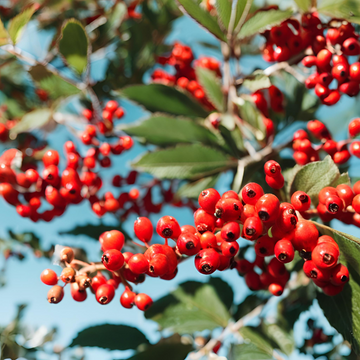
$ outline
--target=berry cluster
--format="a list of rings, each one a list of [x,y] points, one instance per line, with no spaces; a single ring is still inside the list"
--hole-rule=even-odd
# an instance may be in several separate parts
[[[352,154],[360,159],[360,141],[350,139],[360,134],[360,119],[356,118],[350,122],[348,127],[349,135],[349,139],[337,142],[333,140],[331,134],[324,123],[318,120],[309,121],[307,125],[307,129],[313,138],[314,138],[321,142],[320,144],[314,144],[310,141],[308,133],[304,129],[299,130],[294,133],[292,146],[294,151],[293,157],[297,164],[302,165],[319,160],[320,158],[319,154],[322,151],[331,156],[334,162],[339,165],[346,163],[350,158]]]
[[[144,253],[122,252],[125,242],[124,234],[116,230],[104,232],[99,239],[103,253],[102,264],[88,264],[74,259],[73,251],[69,248],[61,250],[60,259],[65,266],[60,276],[64,284],[71,283],[71,295],[78,302],[86,299],[86,287],[90,288],[99,303],[106,304],[112,300],[120,283],[126,287],[119,300],[123,307],[130,308],[135,304],[140,310],[146,310],[152,303],[151,297],[142,293],[136,295],[129,282],[137,284],[143,282],[147,276],[170,280],[176,276],[178,263],[194,255],[195,267],[200,273],[208,275],[218,271],[236,268],[240,275],[244,275],[247,286],[252,290],[268,289],[273,295],[281,296],[290,276],[284,264],[293,261],[296,250],[305,261],[303,268],[306,275],[328,295],[338,294],[349,280],[348,268],[339,263],[340,250],[335,241],[328,235],[320,236],[314,224],[306,219],[311,205],[310,197],[304,191],[296,191],[291,198],[291,203],[282,202],[274,195],[270,193],[265,194],[263,189],[258,183],[249,183],[243,187],[239,195],[233,191],[227,191],[222,196],[213,188],[202,191],[198,199],[200,207],[194,213],[195,226],[189,225],[180,226],[176,219],[170,216],[160,218],[156,227],[156,232],[166,243],[149,245],[152,239],[154,231],[151,221],[146,217],[139,217],[134,223],[134,234],[143,244]],[[318,207],[324,207],[326,212],[333,214],[339,213],[352,203],[355,210],[360,209],[360,194],[356,198],[348,185],[339,185],[336,189],[324,188],[319,195],[320,203]],[[63,297],[63,288],[57,284],[59,279],[54,271],[47,269],[41,274],[41,279],[45,284],[53,286],[48,293],[49,303],[58,303]],[[271,160],[264,165],[266,181],[273,189],[280,189],[285,184],[279,163]],[[240,237],[252,241],[257,259],[252,263],[244,258],[239,258],[240,246],[238,242]],[[111,273],[111,277],[107,278],[100,272],[106,270]],[[168,246],[168,239],[175,241],[175,246]],[[97,274],[91,277],[97,270]]]
[[[275,131],[275,127],[273,121],[269,117],[269,108],[268,104],[270,104],[270,108],[275,112],[283,112],[284,110],[283,104],[284,98],[283,94],[276,86],[272,85],[266,89],[260,89],[253,93],[251,97],[256,107],[259,109],[263,116],[263,121],[266,129],[266,133],[267,137],[274,135]]]
[[[302,15],[301,23],[295,19],[289,19],[283,22],[279,25],[265,31],[262,35],[265,37],[266,41],[263,51],[263,56],[264,60],[271,62],[275,61],[280,62],[289,60],[293,56],[298,54],[302,51],[309,47],[311,47],[314,53],[317,53],[321,46],[325,44],[325,38],[323,38],[323,26],[316,12]]]
[[[319,40],[317,51],[314,51],[314,55],[306,56],[302,61],[303,65],[310,68],[316,66],[316,72],[308,77],[305,83],[306,87],[310,89],[314,88],[316,94],[325,105],[334,105],[340,100],[341,94],[345,94],[351,97],[355,96],[359,93],[360,87],[360,62],[355,62],[349,65],[349,57],[360,55],[360,44],[358,40],[358,34],[356,34],[353,25],[347,22],[333,20],[329,22],[326,37],[321,36],[321,43]],[[331,83],[336,87],[330,88]],[[333,80],[336,81],[335,85]]]
[[[209,57],[202,57],[196,60],[194,60],[193,52],[189,46],[185,46],[179,43],[175,43],[171,54],[168,56],[159,57],[158,62],[163,65],[167,64],[174,67],[175,71],[174,76],[161,69],[156,69],[152,75],[153,82],[161,83],[166,85],[173,86],[175,85],[189,92],[197,100],[210,110],[214,110],[214,107],[206,96],[206,95],[202,87],[196,79],[195,67],[201,67],[206,68],[216,73],[217,76],[221,77],[220,62],[213,58]]]

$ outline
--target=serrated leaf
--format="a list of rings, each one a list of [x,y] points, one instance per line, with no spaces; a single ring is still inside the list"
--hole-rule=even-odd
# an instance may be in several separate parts
[[[14,44],[16,44],[20,38],[24,28],[30,20],[32,16],[36,10],[36,5],[32,5],[32,6],[26,9],[11,20],[8,28],[8,32],[11,39]]]
[[[321,224],[315,223],[320,233],[332,236],[339,246],[340,250],[340,261],[349,268],[350,280],[345,286],[341,293],[332,297],[326,295],[322,293],[318,293],[317,298],[320,306],[323,310],[329,322],[345,339],[351,343],[353,351],[358,355],[360,354],[360,265],[360,239],[355,237],[338,231]]]
[[[263,116],[253,103],[245,99],[243,105],[239,106],[240,114],[242,119],[244,120],[254,128],[253,135],[255,135],[256,139],[260,141],[265,139],[266,131],[265,125],[263,120]]]
[[[155,114],[154,116],[136,123],[121,127],[127,134],[142,138],[147,142],[155,145],[164,147],[178,144],[179,143],[202,143],[206,145],[219,145],[217,137],[209,130],[190,119],[171,117],[167,115]]]
[[[328,16],[336,18],[341,18],[346,19],[354,23],[360,24],[360,6],[358,0],[322,0],[317,8],[319,12]]]
[[[245,326],[245,327],[240,328],[239,332],[240,334],[243,338],[246,343],[250,343],[257,347],[257,348],[266,353],[272,358],[273,350],[273,348],[269,341],[265,338],[264,334],[262,334],[254,327],[249,326]]]
[[[231,15],[232,5],[232,0],[216,0],[216,8],[218,15],[219,19],[226,30],[228,29]]]
[[[252,74],[245,79],[242,85],[249,89],[252,93],[260,89],[267,88],[271,87],[271,83],[269,77],[262,72],[264,71],[258,70]]]
[[[70,347],[78,346],[85,347],[98,347],[111,350],[121,350],[136,349],[143,344],[149,344],[149,342],[143,333],[136,328],[130,326],[122,325],[104,324],[86,328],[79,332],[75,338],[71,341]]]
[[[28,113],[24,115],[20,121],[10,130],[10,138],[15,138],[17,134],[24,132],[31,131],[35,129],[39,129],[48,123],[52,118],[52,110],[47,108],[43,109],[38,109]]]
[[[87,35],[83,26],[80,22],[75,19],[71,19],[66,21],[62,28],[61,37],[58,44],[59,50],[61,54],[65,59],[68,65],[76,71],[80,75],[84,72],[88,65],[88,39]]]
[[[294,0],[298,7],[298,8],[304,12],[308,12],[310,10],[311,6],[311,0]]]
[[[279,10],[268,10],[266,11],[261,11],[255,14],[255,15],[245,22],[240,31],[239,36],[242,39],[254,35],[279,24],[292,16],[293,12],[292,10],[283,11]]]
[[[145,314],[146,318],[155,321],[164,329],[181,334],[192,333],[205,330],[212,330],[218,327],[226,327],[230,318],[230,314],[221,299],[215,285],[211,285],[207,283],[202,283],[193,281],[189,281],[182,284],[174,291],[170,294],[156,301],[150,309]]]
[[[251,343],[244,343],[246,344],[233,345],[231,349],[231,360],[268,360],[273,358],[272,355],[265,351],[264,351],[253,344]]]
[[[224,98],[223,93],[221,87],[221,82],[214,72],[208,69],[198,66],[195,71],[196,71],[197,78],[205,93],[211,102],[219,112],[225,112],[224,105]]]
[[[199,3],[192,0],[177,0],[180,5],[180,9],[191,17],[195,20],[207,30],[215,36],[222,41],[227,41],[225,34],[223,33],[216,20],[213,16],[211,16],[209,12],[199,6]]]
[[[290,186],[290,197],[296,190],[301,190],[307,193],[310,197],[313,205],[317,207],[318,201],[318,195],[321,189],[327,186],[333,186],[348,182],[348,176],[344,175],[341,176],[338,168],[329,155],[322,161],[312,162],[302,167],[296,174]]]
[[[176,115],[190,116],[195,117],[205,117],[209,114],[201,105],[184,93],[179,91],[173,87],[166,86],[161,84],[150,84],[148,85],[132,85],[122,89],[121,94],[145,107],[149,111],[154,112],[158,111]]]
[[[213,188],[216,184],[219,177],[216,174],[215,176],[211,176],[192,182],[187,183],[181,186],[176,193],[176,196],[179,197],[190,198],[197,199],[201,191],[207,188]]]
[[[112,37],[116,35],[116,30],[118,29],[125,18],[127,14],[127,8],[125,4],[121,2],[115,5],[111,10],[107,21],[105,25],[105,30],[109,33],[110,37]]]
[[[50,72],[42,65],[37,65],[30,68],[29,72],[32,77],[34,81],[38,83],[40,88],[48,92],[48,93],[52,99],[57,99],[61,97],[65,97],[75,95],[81,92],[78,88],[71,84],[67,82],[63,79]]]
[[[234,27],[236,28],[244,12],[246,6],[248,3],[248,7],[246,7],[250,10],[253,0],[238,0],[237,3],[236,8],[235,23]],[[245,17],[249,14],[246,14],[246,16],[244,15]],[[242,52],[243,54],[243,51]]]
[[[161,179],[198,179],[207,176],[219,173],[236,166],[237,162],[218,150],[195,144],[196,145],[181,145],[174,148],[157,151],[145,154],[132,165],[139,170],[145,171]]]
[[[9,35],[7,31],[4,26],[4,25],[0,18],[0,46],[2,46],[6,44],[8,44],[9,40]]]

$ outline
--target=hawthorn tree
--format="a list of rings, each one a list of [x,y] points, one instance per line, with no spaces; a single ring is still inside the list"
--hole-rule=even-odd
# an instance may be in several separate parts
[[[105,324],[83,329],[68,347],[100,347],[111,350],[135,350],[130,359],[198,359],[285,359],[303,355],[315,358],[357,359],[360,351],[359,278],[359,239],[335,229],[341,221],[353,234],[360,225],[360,180],[348,176],[349,159],[360,158],[360,119],[344,109],[336,127],[327,119],[315,120],[324,108],[345,106],[360,92],[360,43],[357,28],[360,23],[360,4],[351,0],[296,0],[285,8],[269,4],[262,6],[251,0],[70,1],[44,1],[37,3],[19,0],[0,6],[0,76],[1,86],[0,127],[0,183],[1,205],[16,216],[40,224],[65,215],[67,209],[86,202],[96,217],[113,216],[118,226],[94,225],[76,226],[70,233],[98,239],[102,255],[97,259],[88,259],[85,249],[55,245],[47,250],[35,233],[10,233],[0,243],[5,258],[24,258],[18,244],[31,248],[36,256],[52,259],[53,264],[39,276],[44,284],[49,285],[48,302],[58,304],[66,295],[79,302],[87,300],[104,305],[118,300],[124,308],[138,307],[149,321],[156,321],[163,336],[159,342],[152,345],[141,331],[133,326]],[[53,330],[32,347],[15,335],[32,338],[21,322],[22,305],[14,321],[1,329],[1,358],[35,357],[53,337]],[[211,49],[215,57],[197,55],[200,45],[166,41],[176,20],[187,15],[214,37],[213,42],[203,42],[200,49]],[[163,298],[141,292],[142,283],[156,277],[154,288],[175,277],[183,261],[194,262],[194,270],[208,276],[205,282],[187,281]],[[309,317],[301,345],[294,339],[294,327],[314,302],[319,305],[334,331],[330,334]],[[239,282],[253,292],[242,301],[236,304],[232,287],[222,279],[209,276],[216,271],[238,272]],[[140,155],[131,161],[132,170],[124,175],[118,162],[136,144]],[[53,150],[50,136],[63,128],[68,134],[63,153]],[[26,44],[29,26],[34,26],[42,44],[39,54]],[[184,207],[194,213],[194,223],[186,224],[170,212],[176,207]],[[231,187],[221,194],[217,191],[224,183],[224,174],[231,177]],[[135,213],[137,217],[131,234],[122,228]],[[254,62],[250,73],[242,69],[246,58]],[[134,114],[146,112],[145,118],[128,121]],[[157,224],[148,218],[158,213]],[[54,349],[61,357],[63,349]]]

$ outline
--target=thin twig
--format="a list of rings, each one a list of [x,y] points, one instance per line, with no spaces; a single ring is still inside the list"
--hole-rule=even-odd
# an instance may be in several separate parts
[[[95,272],[99,270],[106,270],[105,266],[101,263],[96,263],[86,266],[79,270],[79,273],[90,273]]]

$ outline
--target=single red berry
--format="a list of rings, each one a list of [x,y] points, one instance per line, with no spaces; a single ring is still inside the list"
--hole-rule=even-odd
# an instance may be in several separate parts
[[[153,303],[153,301],[148,295],[143,293],[140,293],[135,296],[134,301],[135,304],[139,310],[144,311],[148,309]]]
[[[120,107],[114,112],[114,116],[119,119],[121,119],[125,114],[125,112],[123,108],[121,107]]]
[[[201,209],[196,210],[194,214],[194,221],[197,231],[201,234],[207,231],[211,231],[210,232],[214,231],[215,227],[216,218],[215,216],[210,214],[203,209],[199,208]]]
[[[82,302],[86,300],[87,297],[87,293],[85,289],[81,290],[79,287],[78,283],[74,282],[73,284],[72,282],[70,289],[71,295],[74,300],[78,302]]]
[[[266,183],[272,188],[275,189],[281,189],[284,185],[285,181],[283,175],[281,174],[278,175],[273,177],[271,176],[266,175],[265,178]]]
[[[235,221],[240,219],[242,214],[243,206],[241,202],[238,200],[229,198],[227,199],[221,199],[217,202],[215,210],[215,215],[216,217],[221,219],[225,222],[230,221]]]
[[[328,130],[324,124],[318,120],[311,120],[313,121],[309,121],[307,125],[307,129],[318,139],[320,140],[325,139],[331,139],[331,136]]]
[[[181,233],[184,233],[189,232],[193,234],[197,234],[195,233],[197,232],[195,227],[191,225],[183,225],[185,226],[181,226]]]
[[[157,224],[156,230],[159,236],[160,236],[164,238],[168,238],[177,239],[181,233],[181,231],[180,226],[175,218],[170,216],[165,216],[161,218],[160,218]]]
[[[360,213],[360,194],[359,194],[355,195],[355,196],[352,201],[352,206],[356,213]],[[355,186],[354,187],[355,189]]]
[[[345,55],[350,56],[355,56],[360,54],[360,44],[357,39],[353,38],[355,37],[350,37],[344,41],[342,45],[342,49]]]
[[[107,231],[100,235],[99,240],[101,244],[101,247],[104,252],[108,250],[115,249],[119,251],[123,248],[125,242],[125,238],[122,232],[121,232],[117,230],[110,230],[112,231]]]
[[[245,259],[241,259],[236,262],[236,268],[239,274],[242,275],[246,274],[247,273],[252,270],[253,270],[254,265],[247,260]]]
[[[306,276],[312,279],[313,280],[325,281],[329,281],[331,273],[330,271],[326,269],[322,269],[318,268],[312,260],[308,260],[304,262],[303,266],[303,270]]]
[[[336,188],[337,193],[340,198],[341,198],[345,205],[345,207],[350,206],[354,197],[354,193],[350,186],[346,184],[339,184]]]
[[[343,289],[344,285],[338,286],[331,284],[325,285],[322,289],[325,294],[329,296],[334,296],[340,293]]]
[[[214,189],[212,188],[208,188],[210,189],[203,190],[200,194],[198,200],[200,207],[202,208],[209,213],[212,214],[215,212],[215,208],[216,204],[220,199],[221,198],[219,193]]]
[[[84,109],[82,113],[82,114],[88,121],[92,120],[93,114],[93,112],[89,109]]]
[[[126,287],[120,298],[120,302],[123,307],[129,309],[133,307],[136,294],[127,287]]]
[[[284,287],[282,285],[275,283],[273,283],[269,285],[268,290],[272,295],[277,296],[281,296],[284,290]]]
[[[97,275],[92,278],[91,288],[92,288],[95,293],[96,293],[97,290],[101,285],[106,284],[107,280],[101,273],[98,273]]]
[[[304,66],[309,68],[317,65],[317,57],[315,56],[307,56],[303,58],[302,63]]]
[[[183,233],[178,237],[177,242],[177,247],[180,253],[189,256],[196,255],[201,249],[201,244],[199,236],[196,235],[188,232],[187,233]]]
[[[309,209],[311,204],[311,200],[310,198],[305,192],[301,191],[297,191],[291,195],[291,203],[297,211],[301,211],[299,212],[305,211]]]
[[[143,254],[139,253],[134,255],[129,259],[128,259],[127,263],[131,271],[135,274],[145,274],[149,269],[149,263],[145,256]]]
[[[337,145],[338,145],[336,141],[331,140],[327,140],[323,145],[322,149],[330,155],[333,156],[337,151]]]
[[[274,254],[274,246],[276,241],[274,238],[270,238],[268,235],[264,235],[257,239],[254,248],[255,252],[258,257],[263,257],[270,256]]]
[[[240,248],[238,243],[235,241],[231,242],[223,241],[221,245],[221,249],[222,255],[224,255],[226,257],[234,257],[238,252]]]
[[[42,162],[43,161],[45,167],[52,165],[53,165],[57,166],[59,163],[59,155],[57,151],[53,150],[48,150],[43,156]]]
[[[327,211],[332,214],[335,214],[342,211],[343,209],[343,202],[341,198],[337,195],[332,195],[327,198],[325,204]]]
[[[229,191],[224,192],[221,197],[221,199],[232,199],[239,200],[239,195],[234,191],[233,190],[229,190]]]
[[[274,160],[270,160],[266,162],[264,166],[264,171],[266,175],[273,177],[280,174],[281,172],[281,168],[279,164],[275,161]]]
[[[246,239],[251,240],[255,240],[261,236],[263,232],[263,226],[262,222],[259,217],[255,216],[251,216],[253,217],[248,217],[245,221],[243,227],[244,235],[243,235]]]
[[[115,100],[111,100],[107,102],[105,106],[105,109],[111,112],[112,113],[118,108],[118,104]]]
[[[319,195],[318,193],[319,202],[323,204],[325,204],[328,198],[330,197],[334,197],[338,196],[337,193],[336,189],[332,187],[328,186],[320,190]]]
[[[54,285],[48,292],[47,297],[49,303],[55,304],[59,303],[63,299],[64,293],[63,287],[58,285]]]
[[[271,275],[276,278],[281,276],[285,274],[287,271],[283,263],[277,260],[279,259],[276,258],[272,258],[274,259],[271,259],[268,265],[267,269],[270,275]]]
[[[210,247],[214,248],[217,246],[217,242],[216,237],[212,232],[208,231],[207,231],[200,235],[200,241],[201,249],[212,248]]]
[[[351,154],[359,158],[360,158],[360,141],[353,141],[350,145],[350,150]]]
[[[46,269],[41,273],[40,278],[43,283],[47,285],[56,285],[58,281],[58,277],[56,273],[52,270],[50,269]]]
[[[339,91],[337,90],[331,90],[328,95],[321,99],[323,104],[328,105],[326,106],[331,106],[335,104],[340,100],[341,96]]]
[[[295,249],[299,251],[303,250],[306,252],[311,252],[314,248],[316,246],[319,235],[319,233],[315,225],[309,221],[305,220],[301,220],[297,222],[296,227],[294,231],[294,236],[292,240],[293,245]]]
[[[139,240],[144,242],[147,243],[151,241],[153,234],[153,226],[150,220],[146,217],[140,217],[135,220],[134,225],[134,230],[135,234]]]
[[[356,182],[355,183],[353,186],[353,190],[356,195],[359,194],[360,194],[360,180]]]
[[[249,183],[243,187],[241,191],[241,195],[242,199],[245,203],[246,204],[255,205],[259,198],[264,195],[264,192],[262,188],[259,184],[255,183]]]
[[[168,259],[166,255],[165,254],[157,253],[158,254],[154,254],[149,262],[149,269],[148,274],[154,277],[162,276],[170,272],[169,269]]]
[[[264,222],[270,222],[276,220],[277,217],[279,213],[280,202],[278,198],[276,196],[272,194],[265,194],[258,200],[255,206],[255,209],[260,219]]]
[[[53,165],[48,165],[43,171],[43,179],[48,183],[51,185],[57,185],[59,181],[59,170],[57,166]]]
[[[108,284],[101,284],[96,291],[96,299],[100,304],[105,305],[111,302],[114,297],[115,293],[115,290],[113,286]]]
[[[111,249],[105,251],[101,259],[104,266],[110,271],[115,271],[120,270],[124,263],[124,258],[122,254],[119,250],[115,249]]]
[[[204,249],[199,252],[195,257],[195,266],[198,271],[203,274],[210,274],[212,273],[219,268],[220,264],[220,254],[213,249],[209,248],[208,249]]]
[[[292,244],[289,240],[284,239],[279,241],[275,244],[274,251],[274,253],[276,257],[279,261],[283,263],[287,263],[291,262],[294,258],[295,252],[294,253],[294,248]]]
[[[348,127],[349,135],[352,137],[354,137],[360,134],[360,118],[355,118],[349,123]]]
[[[261,290],[263,286],[261,282],[259,274],[252,270],[251,270],[247,272],[244,277],[246,284],[250,290],[255,291]]]
[[[240,236],[240,225],[236,222],[229,222],[221,228],[221,236],[223,240],[230,242],[236,241]]]
[[[319,244],[313,249],[312,254],[312,259],[317,267],[321,269],[326,269],[334,267],[337,264],[339,256],[340,255],[338,247],[330,243],[321,243]]]
[[[334,154],[333,159],[336,164],[343,164],[347,162],[350,158],[351,156],[350,152],[346,149],[339,151]]]
[[[346,266],[345,266],[341,264],[337,264],[331,271],[331,275],[330,280],[332,284],[336,286],[340,286],[346,284],[349,280],[349,272]]]

